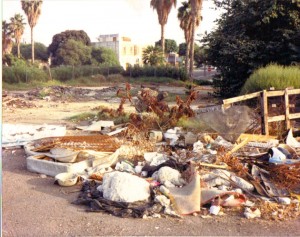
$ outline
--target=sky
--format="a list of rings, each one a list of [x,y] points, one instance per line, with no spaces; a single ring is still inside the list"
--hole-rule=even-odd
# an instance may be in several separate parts
[[[97,36],[104,34],[114,34],[118,33],[131,39],[135,43],[143,45],[154,45],[154,42],[160,40],[160,27],[157,14],[150,6],[150,0],[44,0],[42,5],[41,14],[34,29],[34,40],[43,44],[48,47],[51,42],[54,35],[67,30],[82,30],[86,32],[90,38],[92,42],[97,42]],[[7,21],[17,13],[22,14],[26,23],[25,31],[22,40],[23,43],[30,43],[30,28],[28,24],[27,17],[22,9],[20,0],[2,0],[2,19]],[[177,9],[173,7],[170,13],[167,24],[165,26],[165,39],[173,39],[179,44],[185,42],[183,32],[179,26],[179,21],[177,18],[177,10],[184,0],[177,0]],[[204,0],[202,12],[203,20],[195,33],[201,35],[195,37],[199,40],[201,36],[206,31],[211,31],[215,26],[214,20],[221,14],[214,9],[211,0]]]

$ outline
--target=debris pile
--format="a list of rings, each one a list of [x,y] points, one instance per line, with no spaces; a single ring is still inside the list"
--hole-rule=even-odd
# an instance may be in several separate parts
[[[44,138],[30,142],[25,147],[29,170],[36,172],[43,172],[54,177],[57,183],[62,186],[81,185],[81,191],[77,199],[72,203],[87,206],[87,211],[96,212],[107,212],[120,217],[155,218],[166,216],[181,218],[185,215],[199,215],[204,218],[223,214],[232,210],[239,212],[246,218],[261,218],[277,220],[283,220],[300,216],[300,142],[290,129],[285,140],[278,140],[276,137],[246,133],[248,128],[252,123],[249,108],[242,106],[232,107],[226,110],[208,112],[204,114],[197,114],[190,106],[197,96],[193,91],[186,100],[177,97],[175,106],[171,109],[165,101],[166,93],[160,94],[144,87],[135,101],[131,96],[129,83],[124,90],[118,90],[117,94],[122,100],[117,111],[109,110],[115,116],[122,114],[124,102],[128,100],[134,104],[137,112],[130,115],[130,121],[126,124],[114,125],[113,121],[97,121],[90,125],[76,127],[85,131],[93,132],[93,135],[53,137]],[[207,124],[208,132],[199,132],[176,126],[180,118],[192,118]]]

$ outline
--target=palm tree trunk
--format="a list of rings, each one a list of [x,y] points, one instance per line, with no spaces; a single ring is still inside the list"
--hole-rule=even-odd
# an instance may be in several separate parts
[[[186,41],[186,51],[185,66],[186,72],[189,72],[189,62],[190,48],[190,42],[188,41]]]
[[[192,20],[192,30],[191,34],[190,49],[190,53],[189,57],[190,61],[189,70],[189,76],[192,82],[193,82],[192,76],[193,72],[194,60],[194,49],[195,33],[195,28],[196,20],[195,22],[196,18],[194,14],[193,13]]]
[[[20,57],[20,41],[18,40],[16,40],[17,46],[17,55],[19,59]]]
[[[164,26],[165,25],[161,24],[161,44],[163,55],[165,55],[165,43],[164,30]]]
[[[31,39],[32,53],[32,65],[34,62],[34,46],[33,31],[33,27],[31,27]]]

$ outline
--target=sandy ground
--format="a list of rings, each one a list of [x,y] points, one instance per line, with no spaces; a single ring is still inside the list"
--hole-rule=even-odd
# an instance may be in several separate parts
[[[2,236],[9,236],[300,236],[299,219],[281,222],[261,220],[262,219],[246,220],[239,211],[233,213],[229,210],[224,210],[225,215],[204,219],[199,216],[187,216],[181,219],[173,218],[145,219],[120,218],[104,213],[94,213],[86,212],[84,206],[78,206],[70,203],[76,199],[79,193],[80,186],[62,187],[54,184],[54,178],[30,172],[26,170],[26,157],[23,149],[2,149],[2,156],[2,222]],[[90,112],[91,109],[104,103],[103,101],[73,102],[60,103],[38,100],[32,102],[43,107],[18,109],[14,108],[3,108],[3,123],[48,124],[66,124],[69,128],[75,125],[68,122],[64,118],[84,112]],[[105,102],[110,106],[118,106],[118,103]],[[126,109],[133,109],[127,105]]]

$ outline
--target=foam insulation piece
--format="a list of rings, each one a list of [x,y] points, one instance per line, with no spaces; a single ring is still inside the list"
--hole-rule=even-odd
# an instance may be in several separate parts
[[[108,200],[120,202],[131,202],[147,200],[150,196],[150,184],[145,180],[137,176],[128,173],[116,171],[111,173],[106,173],[103,177],[103,184],[98,187],[98,190],[103,192],[103,197]]]

